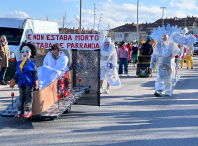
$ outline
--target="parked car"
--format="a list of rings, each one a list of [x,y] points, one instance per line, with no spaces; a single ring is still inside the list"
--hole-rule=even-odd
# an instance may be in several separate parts
[[[192,55],[198,55],[198,40],[196,43],[195,41],[194,48],[194,54]]]
[[[13,77],[15,73],[16,69],[17,61],[23,60],[20,54],[19,49],[22,43],[22,42],[26,40],[26,34],[31,33],[59,33],[57,22],[40,20],[32,19],[28,18],[26,19],[6,18],[0,18],[0,36],[4,34],[7,38],[10,54],[9,66],[6,73],[6,77]]]

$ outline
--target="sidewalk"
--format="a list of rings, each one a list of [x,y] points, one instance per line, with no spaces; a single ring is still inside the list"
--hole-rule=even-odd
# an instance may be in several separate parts
[[[0,90],[5,88],[9,88],[9,85],[0,85]]]

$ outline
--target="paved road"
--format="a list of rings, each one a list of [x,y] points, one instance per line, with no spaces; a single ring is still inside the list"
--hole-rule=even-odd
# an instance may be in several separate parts
[[[85,106],[74,105],[70,114],[63,115],[59,119],[51,121],[47,120],[37,121],[39,120],[25,120],[24,123],[21,119],[0,117],[0,145],[58,145],[79,146],[88,145],[92,146],[97,145],[111,146],[109,145],[122,146],[198,146],[198,73],[198,58],[195,58],[195,69],[192,70],[184,68],[179,70],[182,77],[178,83],[172,97],[164,97],[158,98],[153,96],[155,76],[151,78],[139,78],[135,77],[135,69],[130,65],[130,77],[123,76],[121,79],[123,85],[121,89],[117,90],[111,90],[111,94],[103,94],[101,98],[101,107]],[[6,88],[0,88],[0,112],[11,102],[10,91]],[[15,94],[17,94],[17,87],[15,90]]]

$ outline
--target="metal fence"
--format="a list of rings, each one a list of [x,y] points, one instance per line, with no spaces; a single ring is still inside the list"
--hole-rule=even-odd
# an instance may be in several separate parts
[[[77,50],[72,50],[73,68],[74,72],[73,76],[74,80],[74,85],[78,85],[79,83],[78,79],[80,78],[82,79],[81,84],[84,85],[91,85],[91,88],[89,94],[84,94],[76,103],[76,104],[87,105],[95,105],[100,106],[100,51],[98,50],[94,51],[82,50],[81,51]]]

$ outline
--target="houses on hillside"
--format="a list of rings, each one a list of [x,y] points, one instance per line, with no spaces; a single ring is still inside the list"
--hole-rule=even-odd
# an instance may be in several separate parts
[[[111,29],[109,32],[110,37],[115,41],[120,41],[125,40],[126,42],[131,41],[137,38],[137,28],[137,24],[131,23],[132,24],[127,23],[127,24]],[[176,26],[183,28],[186,26],[191,34],[198,34],[198,17],[192,17],[188,16],[185,18],[176,18],[178,17],[170,18],[165,18],[164,20],[164,24],[166,27],[169,23],[172,26],[178,25]],[[152,32],[153,29],[159,27],[157,26],[162,26],[162,19],[159,19],[152,23],[143,23],[138,25],[139,26],[138,31],[139,37],[139,41],[146,40]]]

